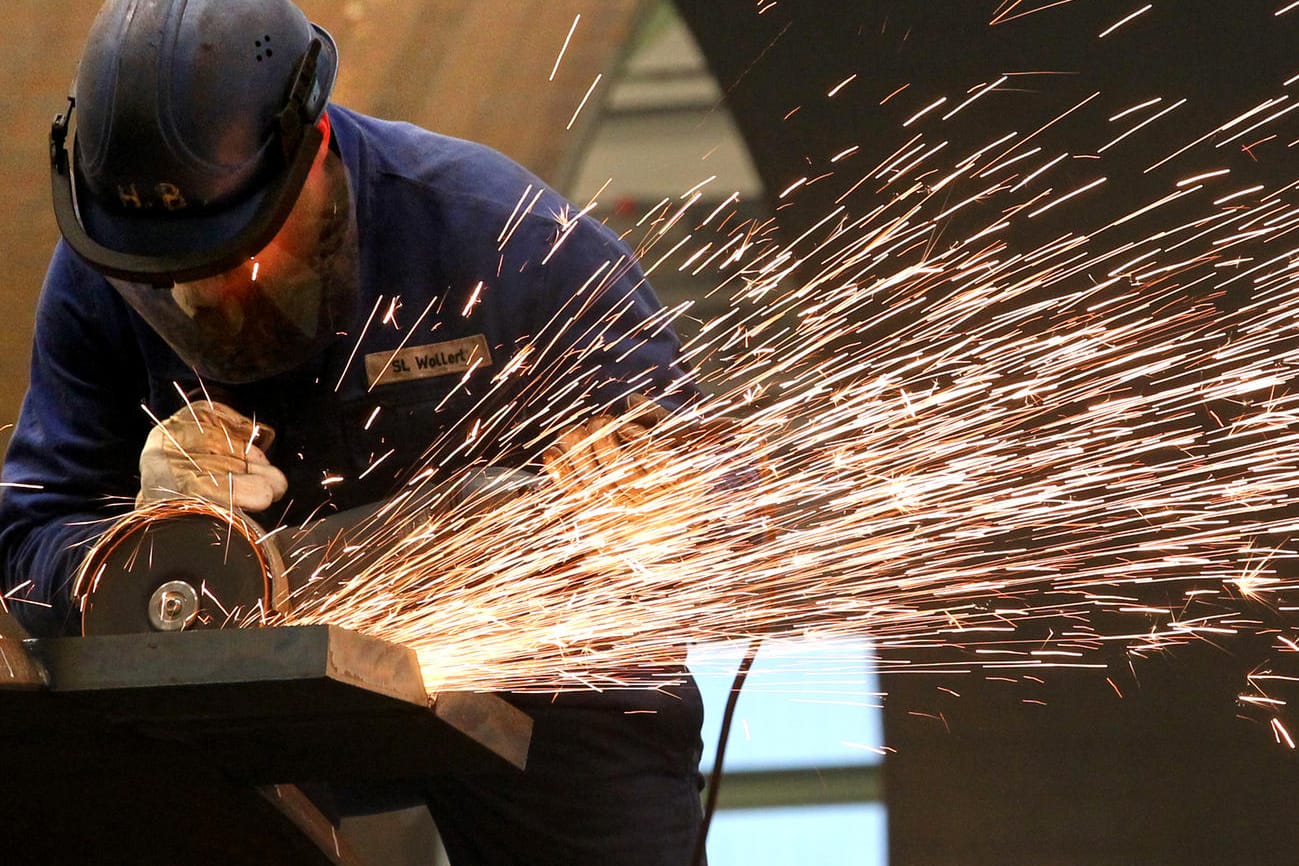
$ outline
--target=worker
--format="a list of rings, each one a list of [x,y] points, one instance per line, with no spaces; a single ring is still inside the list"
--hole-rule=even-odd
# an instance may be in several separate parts
[[[427,464],[424,451],[437,442],[472,443],[436,465],[448,471],[480,461],[535,468],[548,449],[590,446],[589,437],[530,437],[520,432],[542,410],[574,406],[572,425],[647,397],[659,413],[679,411],[695,394],[644,274],[620,239],[521,167],[488,147],[356,113],[329,101],[339,64],[334,40],[289,0],[108,0],[92,25],[70,99],[50,132],[54,208],[61,234],[38,301],[29,390],[6,452],[0,508],[0,563],[7,606],[36,635],[76,631],[76,609],[68,587],[89,543],[131,507],[175,495],[202,496],[249,511],[266,528],[382,500]],[[438,776],[418,784],[453,864],[685,864],[701,817],[698,769],[702,704],[685,667],[668,671],[662,689],[506,696],[535,720],[527,770],[519,776]],[[512,435],[467,435],[488,416],[520,420],[487,428]]]

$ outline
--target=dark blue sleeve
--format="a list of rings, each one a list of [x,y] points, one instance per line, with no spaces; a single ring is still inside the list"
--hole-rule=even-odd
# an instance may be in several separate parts
[[[32,634],[51,635],[74,630],[68,587],[89,541],[101,533],[111,518],[128,510],[138,487],[138,454],[148,430],[148,418],[140,409],[143,364],[125,310],[115,299],[110,288],[60,244],[50,265],[37,307],[29,387],[5,457],[0,509],[0,580],[9,608]]]

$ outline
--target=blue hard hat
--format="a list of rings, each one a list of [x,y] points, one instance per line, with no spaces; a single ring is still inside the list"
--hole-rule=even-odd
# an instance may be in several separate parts
[[[50,136],[55,210],[61,231],[75,251],[104,274],[160,284],[220,273],[268,243],[288,215],[322,139],[317,125],[331,93],[337,70],[337,50],[331,37],[288,0],[110,0],[101,9],[90,31],[66,113],[57,117]],[[78,115],[71,157],[65,147],[74,107]]]

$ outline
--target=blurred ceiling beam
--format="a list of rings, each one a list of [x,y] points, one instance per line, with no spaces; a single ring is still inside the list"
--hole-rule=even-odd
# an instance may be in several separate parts
[[[479,141],[499,149],[556,186],[565,185],[641,17],[653,4],[652,0],[511,0],[357,0],[341,3],[330,0],[305,0],[303,7],[339,40],[343,69],[337,101],[378,116],[404,119],[449,135]]]

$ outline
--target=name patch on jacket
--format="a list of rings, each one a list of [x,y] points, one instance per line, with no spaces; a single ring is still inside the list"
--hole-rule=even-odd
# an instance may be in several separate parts
[[[485,335],[474,335],[464,338],[420,346],[407,347],[395,352],[387,351],[368,354],[365,358],[366,373],[370,386],[461,373],[475,366],[491,366],[492,360]]]

